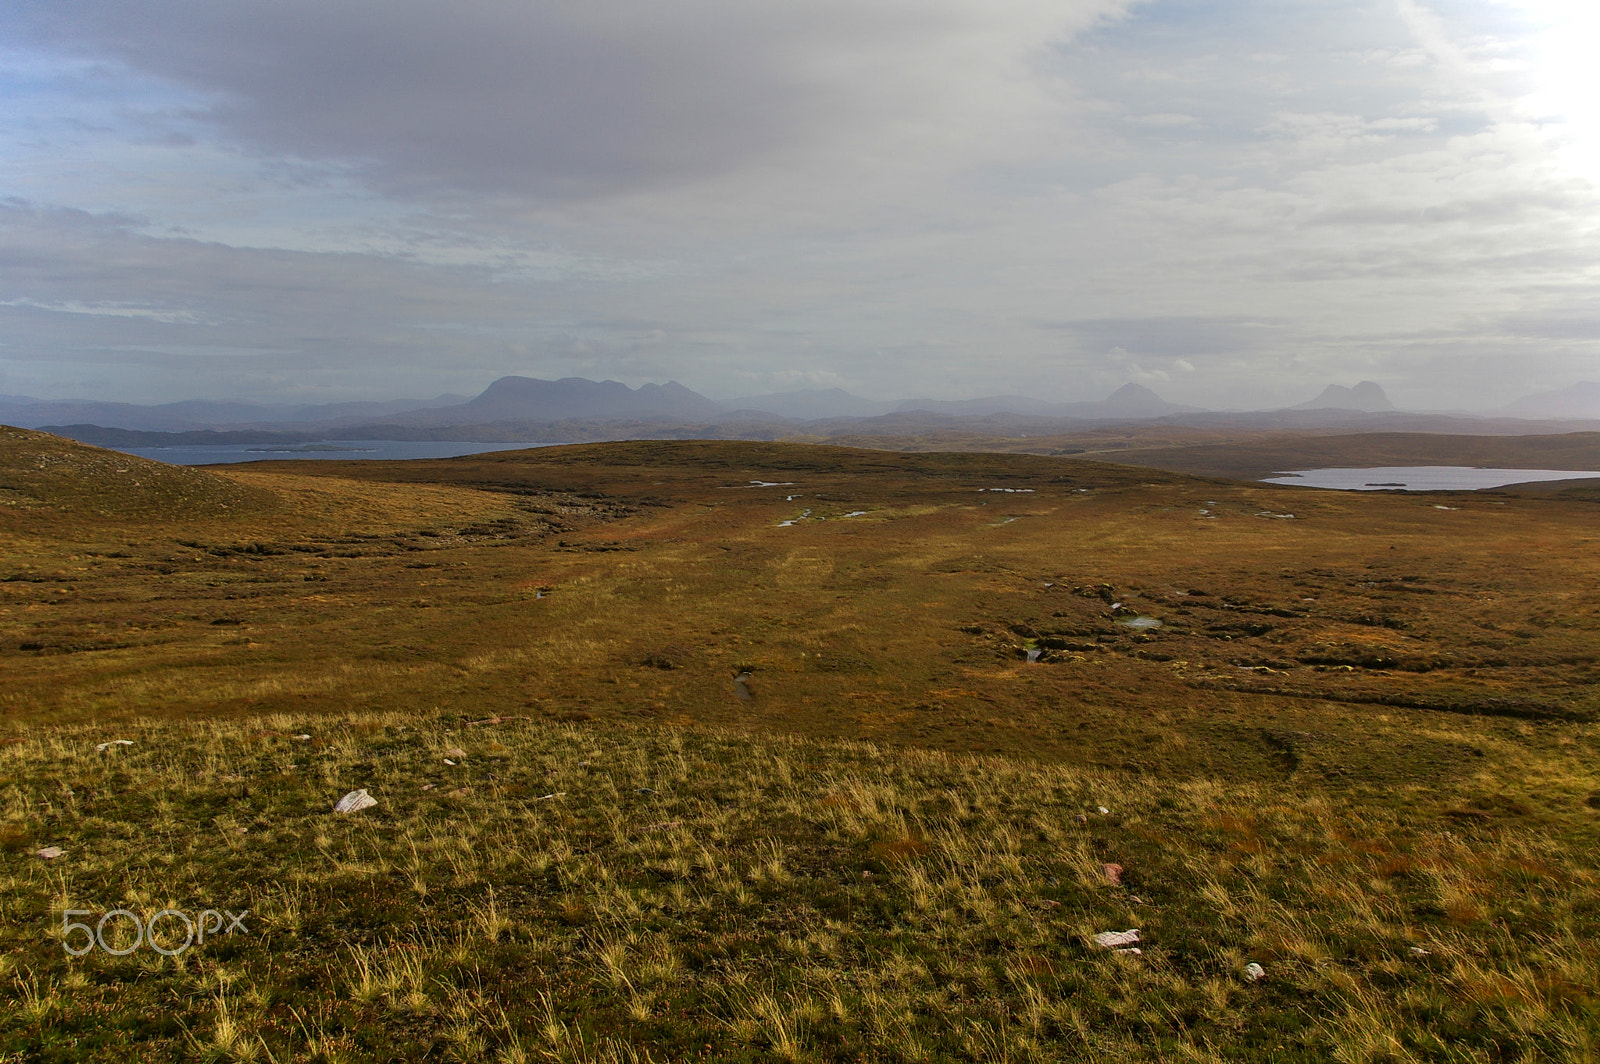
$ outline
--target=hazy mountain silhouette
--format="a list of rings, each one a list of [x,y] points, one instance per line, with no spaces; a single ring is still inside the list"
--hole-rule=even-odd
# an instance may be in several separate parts
[[[1334,384],[1329,384],[1317,398],[1290,408],[1297,410],[1335,409],[1360,411],[1369,413],[1392,412],[1396,409],[1378,384],[1369,380],[1363,380],[1352,388]]]
[[[635,390],[618,381],[594,381],[577,377],[552,380],[507,376],[494,381],[480,395],[457,407],[419,413],[402,420],[412,423],[441,423],[441,418],[462,424],[502,421],[542,422],[586,418],[594,419],[648,417],[700,419],[722,413],[723,406],[677,383],[646,384]]]
[[[224,428],[250,428],[386,418],[421,409],[445,408],[465,402],[466,396],[446,395],[429,400],[362,401],[321,404],[258,404],[239,402],[196,400],[150,405],[100,401],[42,400],[19,396],[0,396],[0,423],[35,429],[52,424],[88,424],[143,431],[174,432]]]
[[[897,408],[897,403],[865,399],[838,388],[824,389],[806,389],[737,398],[723,402],[723,406],[736,411],[751,411],[800,420],[812,420],[839,417],[867,417],[891,412]]]
[[[998,396],[952,401],[909,400],[896,404],[896,410],[902,412],[921,412],[967,417],[982,417],[1000,414],[1020,414],[1044,417],[1094,420],[1133,418],[1153,418],[1198,411],[1203,408],[1170,403],[1148,388],[1130,382],[1122,386],[1105,399],[1097,401],[1057,402],[1022,396]]]
[[[1498,413],[1517,418],[1540,419],[1564,418],[1587,419],[1600,419],[1600,382],[1586,381],[1576,383],[1565,388],[1527,396],[1499,409]]]
[[[621,382],[568,378],[554,381],[507,375],[470,400],[448,395],[431,401],[281,405],[195,401],[146,406],[103,402],[54,402],[0,395],[0,423],[58,431],[72,438],[117,446],[362,439],[549,442],[630,438],[776,438],[800,431],[830,435],[908,435],[946,430],[1033,435],[1072,431],[1094,422],[1160,420],[1175,426],[1316,429],[1358,427],[1364,431],[1442,431],[1491,434],[1568,431],[1593,428],[1584,418],[1600,419],[1600,383],[1589,382],[1518,401],[1496,416],[1410,414],[1396,411],[1378,384],[1366,380],[1352,387],[1331,385],[1315,399],[1295,407],[1266,411],[1214,412],[1169,402],[1145,386],[1127,383],[1102,400],[1063,403],[1026,396],[994,396],[960,400],[871,401],[839,389],[813,389],[746,397],[721,404],[675,382],[631,388]]]

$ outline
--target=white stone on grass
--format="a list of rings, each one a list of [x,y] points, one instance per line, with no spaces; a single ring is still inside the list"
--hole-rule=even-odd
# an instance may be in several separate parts
[[[343,814],[359,811],[376,806],[378,802],[364,788],[347,793],[334,807],[334,812]]]

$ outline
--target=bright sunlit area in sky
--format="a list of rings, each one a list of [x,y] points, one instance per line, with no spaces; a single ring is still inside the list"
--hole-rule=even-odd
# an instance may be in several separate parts
[[[1535,91],[1526,102],[1533,118],[1557,117],[1564,126],[1558,151],[1564,163],[1591,181],[1600,183],[1600,4],[1578,0],[1518,0],[1520,6],[1528,11],[1537,27],[1531,42]]]
[[[473,394],[501,375],[681,382],[716,397],[833,387],[874,399],[1015,393],[1076,402],[1137,382],[1176,402],[1229,410],[1299,403],[1330,384],[1374,380],[1407,409],[1489,410],[1523,394],[1595,378],[1600,360],[1600,5],[1559,0],[826,0],[820,3],[625,0],[600,5],[282,0],[11,1],[0,19],[0,394],[57,398],[339,400]]]

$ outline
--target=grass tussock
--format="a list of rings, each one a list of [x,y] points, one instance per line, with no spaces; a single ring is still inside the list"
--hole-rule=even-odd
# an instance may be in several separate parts
[[[1486,821],[1211,778],[1180,780],[851,744],[636,728],[589,730],[534,720],[471,728],[456,720],[380,714],[311,726],[290,718],[40,729],[0,751],[0,1053],[11,1059],[614,1061],[1277,1060],[1393,1061],[1592,1060],[1600,1027],[1600,955],[1593,845],[1561,822],[1505,816]],[[170,958],[147,949],[70,958],[62,948],[62,911],[249,909],[246,934],[220,935]],[[1140,954],[1097,949],[1093,934],[1139,927]],[[335,800],[365,787],[380,804],[359,814],[332,814]]]

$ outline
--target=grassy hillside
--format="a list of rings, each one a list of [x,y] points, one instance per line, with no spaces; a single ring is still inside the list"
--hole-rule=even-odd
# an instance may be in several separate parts
[[[1535,812],[1507,799],[1469,802],[1440,818],[1407,802],[1347,802],[1318,791],[1236,779],[1169,780],[870,746],[518,721],[487,725],[379,714],[342,721],[293,719],[46,729],[0,752],[8,825],[0,866],[1,952],[15,1007],[0,1024],[0,1048],[20,1060],[418,1060],[1403,1060],[1594,1059],[1599,977],[1591,814]],[[123,908],[147,918],[158,909],[246,911],[243,928],[166,959],[134,943],[128,917],[107,925],[107,953],[71,960],[62,948],[61,911]],[[1100,949],[1093,935],[1138,928],[1139,954]],[[330,812],[339,795],[359,785],[379,804],[347,816]],[[156,941],[176,952],[187,932],[168,917]],[[45,841],[66,851],[47,863],[29,852]],[[111,735],[133,744],[95,751]]]
[[[72,521],[112,522],[194,518],[236,518],[273,510],[275,501],[271,493],[204,470],[174,466],[78,443],[45,433],[0,425],[0,511],[9,525],[61,531]]]
[[[0,741],[5,922],[10,1051],[23,1058],[103,1054],[263,1059],[946,1059],[1582,1060],[1593,1054],[1599,729],[1595,655],[1600,579],[1592,501],[1559,493],[1372,495],[1311,492],[1042,455],[899,453],[784,444],[664,442],[583,445],[431,462],[262,464],[196,473],[230,509],[193,507],[153,490],[127,497],[124,519],[84,520],[124,492],[121,457],[45,437],[27,445],[81,463],[32,506],[0,509]],[[107,909],[251,907],[262,930],[166,962],[150,952],[70,960],[50,933],[64,908]],[[1141,955],[1104,953],[1087,936],[1140,927]],[[327,810],[351,789],[368,787],[380,806],[346,818]]]

